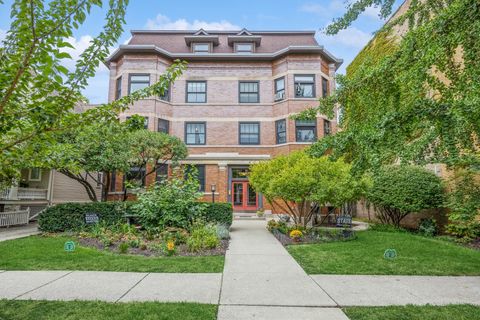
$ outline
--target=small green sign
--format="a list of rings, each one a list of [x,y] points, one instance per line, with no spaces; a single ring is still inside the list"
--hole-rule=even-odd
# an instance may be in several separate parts
[[[390,260],[392,260],[396,258],[397,257],[397,253],[395,249],[386,249],[384,253],[384,258]]]
[[[68,241],[66,242],[65,242],[64,246],[64,250],[67,252],[73,252],[75,249],[75,243],[72,241]]]

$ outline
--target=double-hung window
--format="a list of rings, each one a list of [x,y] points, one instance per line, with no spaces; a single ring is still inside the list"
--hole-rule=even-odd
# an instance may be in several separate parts
[[[208,54],[210,50],[210,45],[207,43],[194,43],[192,49],[193,53],[198,54]]]
[[[185,140],[186,144],[191,145],[204,145],[206,142],[206,123],[204,122],[187,122],[185,125]]]
[[[312,142],[316,140],[316,120],[296,120],[295,124],[296,126],[296,141],[299,142]]]
[[[275,79],[275,96],[274,100],[277,101],[283,100],[285,97],[285,79],[284,77],[280,77],[282,78]]]
[[[241,81],[240,83],[239,81],[239,102],[242,103],[258,103],[259,101],[259,82],[257,81],[249,82],[245,81]]]
[[[260,144],[260,123],[256,122],[243,122],[239,123],[239,144],[249,144],[253,145]]]
[[[331,133],[331,122],[328,120],[324,119],[323,123],[324,125],[324,136],[330,135]]]
[[[121,91],[122,77],[118,77],[120,78],[117,78],[116,83],[115,100],[118,100],[121,96]]]
[[[164,119],[158,119],[157,128],[157,132],[160,132],[168,134],[169,132],[169,121]]]
[[[295,75],[294,78],[295,97],[298,98],[311,98],[315,97],[315,76],[313,75]]]
[[[206,82],[204,81],[187,81],[187,90],[186,97],[187,103],[205,103],[206,101],[206,93],[207,95]]]
[[[237,53],[246,54],[253,53],[254,49],[254,47],[253,43],[238,43],[234,46],[236,47],[236,51]]]
[[[281,144],[286,143],[286,119],[280,119],[282,120],[278,120],[275,122],[276,136],[276,142],[277,144]]]
[[[150,75],[148,74],[130,74],[129,77],[129,94],[141,89],[143,89],[149,86],[150,84]]]
[[[328,96],[328,87],[329,83],[328,85],[328,80],[322,77],[322,97],[324,98]]]
[[[156,182],[161,182],[165,181],[168,177],[168,164],[164,163],[160,163],[162,164],[158,164],[156,170]]]

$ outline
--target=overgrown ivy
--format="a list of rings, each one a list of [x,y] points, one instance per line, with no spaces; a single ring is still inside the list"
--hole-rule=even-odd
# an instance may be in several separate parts
[[[442,163],[457,167],[478,165],[480,161],[479,145],[480,127],[480,2],[471,0],[454,0],[447,3],[440,1],[427,1],[432,5],[430,17],[426,18],[424,12],[429,8],[415,0],[403,17],[391,23],[411,23],[409,31],[395,43],[388,42],[388,37],[395,36],[391,32],[392,24],[386,26],[378,35],[376,40],[362,52],[357,63],[350,68],[348,76],[338,76],[339,89],[331,96],[321,100],[319,107],[302,112],[298,118],[308,118],[320,113],[333,117],[336,107],[340,106],[343,110],[342,130],[338,134],[321,140],[311,148],[310,153],[321,156],[329,149],[333,157],[343,156],[348,160],[352,161],[356,170],[363,171],[396,162],[423,164],[428,163]],[[423,19],[412,20],[416,13]]]

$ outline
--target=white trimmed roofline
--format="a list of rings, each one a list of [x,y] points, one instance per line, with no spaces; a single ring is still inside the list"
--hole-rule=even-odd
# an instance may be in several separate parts
[[[173,53],[153,45],[120,45],[107,59],[104,63],[108,66],[112,60],[115,60],[125,53],[130,52],[141,53],[157,53],[172,59],[201,60],[203,61],[208,60],[224,59],[233,60],[272,60],[289,53],[320,53],[326,56],[329,60],[335,64],[337,70],[343,62],[343,59],[338,59],[329,52],[322,46],[290,46],[272,53],[258,53],[250,54],[228,53],[212,53],[199,55],[192,53]],[[161,32],[166,32],[162,30]]]
[[[143,30],[137,29],[139,30],[132,30],[130,31],[132,35],[137,34],[155,34],[159,33],[174,34],[195,34],[199,30]],[[315,30],[301,30],[297,31],[293,30],[261,31],[255,31],[249,30],[247,31],[254,35],[257,34],[307,34],[309,35],[317,33]],[[243,30],[203,30],[210,34],[237,34]]]

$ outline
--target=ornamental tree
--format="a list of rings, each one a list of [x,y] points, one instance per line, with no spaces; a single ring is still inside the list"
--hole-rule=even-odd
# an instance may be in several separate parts
[[[123,31],[123,26],[128,0],[109,1],[95,0],[68,1],[62,0],[14,0],[11,9],[11,23],[5,39],[0,45],[0,183],[10,184],[18,177],[20,169],[28,167],[43,167],[51,148],[55,145],[55,134],[71,127],[80,127],[99,120],[111,121],[117,118],[117,113],[126,109],[136,100],[156,95],[162,95],[168,87],[184,70],[185,64],[178,61],[172,65],[157,83],[148,88],[137,91],[114,102],[97,107],[80,114],[72,112],[74,107],[85,100],[81,93],[99,65],[106,59],[110,48],[115,45]],[[104,27],[80,56],[73,71],[65,68],[65,61],[72,58],[66,51],[73,47],[67,40],[86,20],[91,10],[102,5],[107,6]],[[0,0],[0,8],[4,1]]]
[[[131,147],[128,143],[128,139],[131,129],[128,123],[112,122],[106,124],[102,123],[97,123],[79,128],[74,128],[56,135],[57,142],[49,158],[48,167],[56,170],[81,184],[84,188],[91,201],[98,201],[96,191],[98,185],[102,187],[102,200],[106,200],[107,194],[110,189],[111,178],[112,172],[124,172],[130,169],[129,161],[132,158]]]
[[[408,214],[417,213],[424,209],[437,208],[441,207],[444,201],[443,186],[440,178],[430,171],[421,167],[415,166],[386,166],[379,169],[373,174],[372,185],[367,194],[367,199],[374,205],[377,210],[377,216],[382,223],[389,224],[399,227],[401,222]]]
[[[261,192],[274,209],[287,213],[296,224],[307,225],[311,220],[317,206],[330,205],[340,207],[347,202],[358,200],[365,190],[367,183],[365,179],[357,179],[350,174],[351,166],[340,159],[333,161],[325,157],[314,158],[303,151],[298,151],[285,156],[280,156],[269,161],[257,163],[251,166],[249,177],[250,182],[257,192]]]
[[[177,137],[169,135],[164,133],[145,130],[138,130],[130,133],[126,141],[129,146],[131,157],[129,161],[129,166],[137,168],[135,174],[130,176],[130,181],[126,180],[133,185],[132,181],[145,181],[146,177],[156,172],[159,166],[168,163],[174,165],[178,164],[178,161],[187,157],[188,153],[188,149],[183,141]],[[124,194],[124,200],[127,200],[127,191],[125,187]]]

